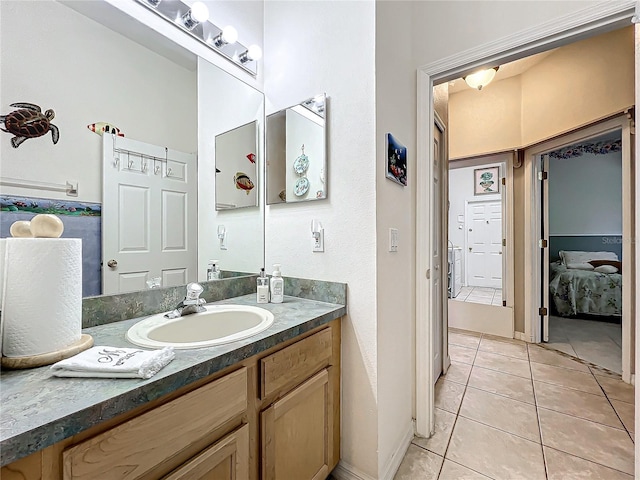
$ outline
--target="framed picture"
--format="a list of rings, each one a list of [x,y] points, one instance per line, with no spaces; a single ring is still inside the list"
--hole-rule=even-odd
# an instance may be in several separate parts
[[[499,193],[500,180],[499,171],[499,166],[476,169],[474,171],[474,195],[496,194]]]
[[[407,149],[393,137],[391,133],[386,133],[386,150],[387,154],[386,167],[386,178],[387,178],[403,186],[407,186]]]

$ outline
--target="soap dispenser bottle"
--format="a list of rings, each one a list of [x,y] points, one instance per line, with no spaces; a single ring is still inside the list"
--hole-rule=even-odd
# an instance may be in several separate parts
[[[274,269],[270,283],[271,297],[271,303],[282,303],[284,298],[284,281],[281,275],[280,264],[274,264]]]
[[[257,303],[260,304],[269,303],[269,280],[266,275],[264,268],[261,268],[260,275],[257,279]]]
[[[208,265],[207,272],[207,279],[208,281],[212,280],[216,280],[220,279],[220,270],[218,266],[218,260],[210,260]]]

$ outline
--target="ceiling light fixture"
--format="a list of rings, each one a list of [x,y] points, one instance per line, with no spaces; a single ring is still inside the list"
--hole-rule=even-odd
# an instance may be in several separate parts
[[[244,45],[238,42],[238,32],[234,27],[229,25],[221,28],[209,21],[209,10],[203,1],[192,2],[188,0],[135,0],[138,3],[197,40],[250,74],[255,77],[258,69],[257,62],[262,56],[262,49],[256,45],[252,45],[248,48]]]
[[[465,81],[471,88],[475,88],[480,90],[491,82],[494,78],[499,68],[499,66],[479,71],[463,77]]]

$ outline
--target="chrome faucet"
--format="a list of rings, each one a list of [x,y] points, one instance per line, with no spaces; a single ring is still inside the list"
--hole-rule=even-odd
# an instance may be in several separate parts
[[[178,305],[175,310],[164,315],[167,318],[173,319],[187,315],[207,311],[202,305],[206,303],[206,299],[198,298],[203,291],[203,287],[197,283],[189,283],[187,286],[187,292],[185,297]]]

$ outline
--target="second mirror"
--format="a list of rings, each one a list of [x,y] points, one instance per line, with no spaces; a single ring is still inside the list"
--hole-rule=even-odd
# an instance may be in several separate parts
[[[266,116],[266,164],[267,204],[287,203],[323,199],[327,198],[326,123],[326,94],[321,94],[304,101],[299,104]]]

